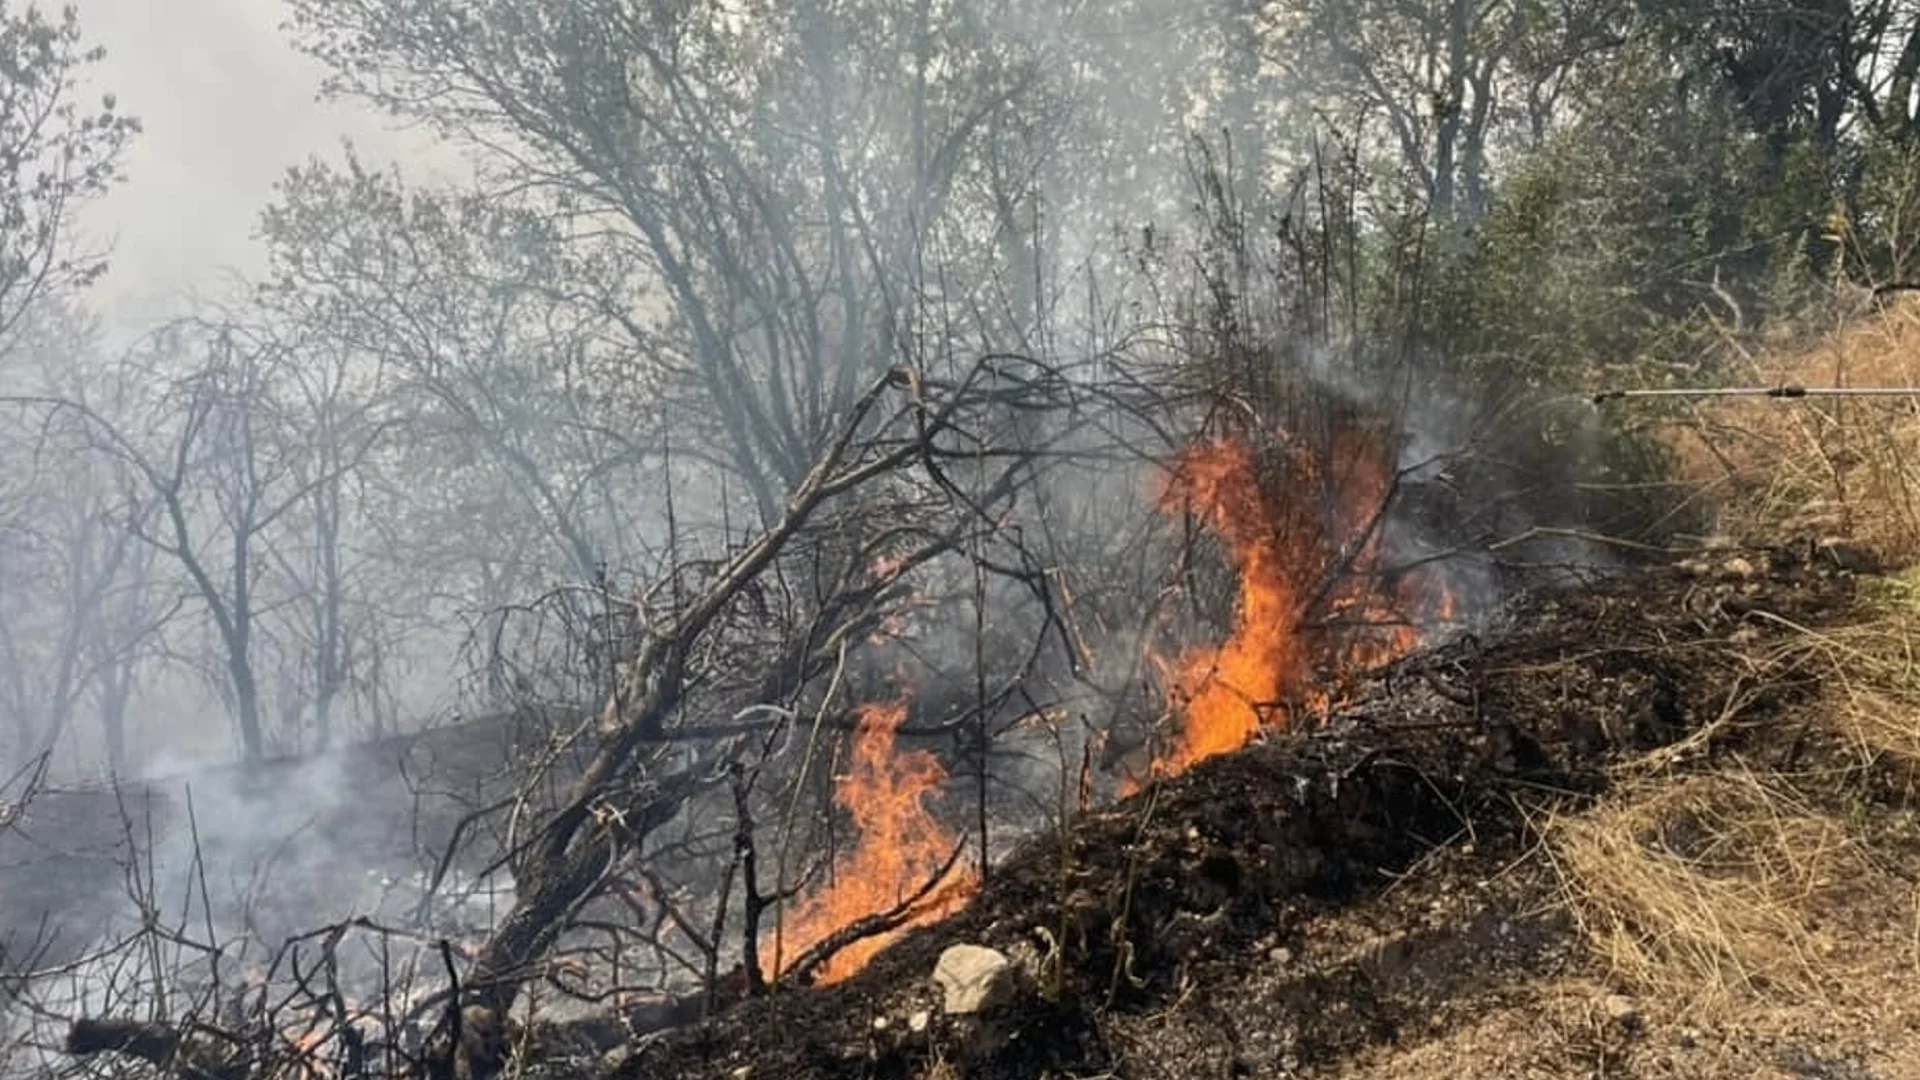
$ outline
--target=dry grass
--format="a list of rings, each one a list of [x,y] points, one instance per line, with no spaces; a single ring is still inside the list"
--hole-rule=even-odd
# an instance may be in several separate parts
[[[1866,609],[1848,626],[1800,629],[1783,654],[1753,658],[1756,684],[1790,671],[1817,676],[1821,695],[1782,729],[1735,740],[1752,751],[1689,767],[1677,754],[1654,755],[1621,770],[1615,791],[1596,808],[1553,816],[1541,829],[1569,911],[1607,978],[1672,1024],[1720,1031],[1735,1049],[1762,1032],[1796,1040],[1816,1031],[1920,1030],[1920,1003],[1910,990],[1920,972],[1920,691],[1920,569],[1900,576],[1862,580]],[[1710,499],[1723,533],[1766,542],[1813,537],[1849,540],[1891,567],[1920,565],[1920,397],[1698,400],[1665,433],[1681,462],[1681,478]],[[1920,299],[1908,298],[1835,330],[1816,344],[1741,356],[1733,381],[1759,385],[1920,388]],[[1736,716],[1699,737],[1698,752],[1740,723]],[[1778,752],[1792,743],[1815,748],[1801,755]],[[1733,1056],[1747,1069],[1759,1060],[1741,1051]],[[1778,772],[1757,764],[1790,759]]]
[[[1815,534],[1849,540],[1870,550],[1892,566],[1920,561],[1920,397],[1778,399],[1699,399],[1665,433],[1680,460],[1680,477],[1711,500],[1724,532],[1751,537]],[[1764,386],[1792,384],[1810,387],[1920,387],[1920,298],[1899,300],[1831,332],[1815,345],[1751,355],[1736,349],[1734,380]]]
[[[1586,939],[1615,975],[1639,990],[1709,1012],[1749,998],[1822,999],[1832,990],[1826,963],[1833,949],[1816,930],[1822,913],[1840,902],[1848,884],[1870,870],[1846,825],[1807,807],[1783,786],[1751,772],[1732,770],[1633,790],[1598,811],[1557,820],[1549,829],[1553,856]]]
[[[1883,759],[1920,768],[1920,589],[1915,589],[1920,576],[1910,572],[1904,576],[1874,580],[1870,599],[1879,610],[1877,616],[1856,625],[1800,634],[1802,644],[1819,655],[1823,688],[1819,719],[1825,731],[1853,749],[1863,766]]]
[[[1394,1080],[1419,1075],[1713,1077],[1920,1075],[1920,819],[1920,570],[1905,575],[1861,580],[1866,605],[1847,626],[1800,629],[1780,651],[1752,655],[1751,691],[1789,675],[1818,677],[1821,692],[1800,714],[1747,729],[1738,703],[1694,739],[1621,768],[1611,795],[1583,811],[1558,812],[1538,824],[1564,903],[1595,963],[1549,981],[1413,1054],[1382,1061],[1363,1075]],[[1696,401],[1666,433],[1687,481],[1713,503],[1722,533],[1765,542],[1812,537],[1843,539],[1868,549],[1886,566],[1920,565],[1920,398],[1729,399]],[[1737,381],[1760,385],[1920,387],[1920,298],[1910,298],[1829,334],[1818,344],[1741,357]]]
[[[1908,585],[1888,584],[1872,618],[1844,628],[1801,632],[1791,649],[1822,678],[1823,691],[1802,722],[1809,735],[1850,751],[1787,775],[1750,767],[1736,756],[1701,774],[1676,774],[1664,758],[1626,766],[1616,792],[1595,809],[1551,817],[1542,829],[1570,911],[1596,957],[1621,984],[1696,1019],[1722,1018],[1755,1005],[1866,1007],[1884,995],[1890,978],[1904,983],[1920,970],[1920,900],[1910,856],[1879,850],[1887,813],[1876,819],[1839,780],[1869,766],[1892,764],[1902,773],[1920,774],[1920,609]],[[1910,834],[1915,826],[1910,813],[1893,819]]]

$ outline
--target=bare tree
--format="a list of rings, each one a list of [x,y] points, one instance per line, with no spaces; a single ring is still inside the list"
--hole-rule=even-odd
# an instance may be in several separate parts
[[[936,248],[980,252],[966,231],[989,219],[961,206],[989,120],[1018,103],[1046,71],[1034,43],[963,10],[930,5],[817,0],[795,8],[750,6],[735,20],[700,5],[490,3],[406,5],[360,2],[295,4],[294,27],[307,47],[336,70],[335,88],[423,118],[454,139],[487,150],[489,195],[519,194],[569,225],[623,272],[565,275],[554,284],[618,323],[638,350],[663,361],[674,399],[689,404],[685,419],[714,425],[710,444],[750,495],[763,524],[781,517],[781,492],[799,483],[931,289],[917,292],[905,283],[945,272],[961,294],[982,279]]]
[[[416,499],[415,519],[432,502],[484,502],[500,545],[451,544],[449,550],[483,555],[517,576],[476,593],[498,602],[537,588],[549,573],[590,582],[601,565],[627,565],[644,556],[651,523],[643,494],[654,481],[664,449],[657,372],[649,371],[613,319],[555,294],[555,286],[587,273],[618,274],[617,263],[577,265],[567,237],[526,207],[501,206],[479,197],[409,191],[397,178],[365,169],[350,155],[343,171],[316,164],[290,172],[264,222],[274,258],[274,280],[261,297],[319,346],[351,354],[380,381],[383,395],[409,416],[405,446],[395,445],[394,470],[430,473],[441,492]],[[464,529],[461,521],[442,519],[428,523],[435,546]],[[699,457],[699,441],[688,436],[681,455]]]
[[[322,488],[352,469],[379,437],[380,428],[335,432],[348,440],[346,447],[318,452],[279,393],[289,356],[287,344],[243,325],[188,322],[172,325],[153,337],[145,354],[132,356],[141,383],[157,388],[140,415],[113,418],[82,397],[16,396],[16,404],[41,407],[81,424],[92,447],[138,477],[138,492],[122,524],[133,536],[166,559],[185,577],[189,593],[210,623],[215,637],[222,688],[233,710],[238,742],[245,758],[258,760],[267,748],[258,665],[260,618],[268,600],[259,594],[269,563],[269,537]]]
[[[4,499],[12,511],[5,564],[10,602],[0,617],[0,685],[16,724],[16,747],[22,761],[60,749],[78,709],[90,695],[99,707],[108,768],[125,766],[125,704],[139,660],[172,611],[155,593],[150,556],[125,526],[137,482],[121,463],[89,454],[87,432],[72,416],[13,410],[6,414],[4,453],[16,486]],[[100,369],[97,336],[83,317],[44,301],[37,316],[19,330],[7,373],[14,384],[123,402],[127,395]]]
[[[285,708],[311,708],[314,749],[327,749],[334,739],[337,712],[359,672],[358,654],[376,646],[384,613],[371,601],[365,575],[367,559],[354,553],[355,541],[368,533],[363,520],[370,507],[361,496],[364,463],[383,435],[397,427],[385,414],[389,402],[380,386],[367,384],[365,358],[324,339],[303,341],[282,374],[278,395],[296,422],[290,437],[304,439],[307,452],[289,457],[289,486],[302,497],[284,528],[267,536],[268,555],[280,572],[288,602],[277,620],[305,693],[287,695]]]

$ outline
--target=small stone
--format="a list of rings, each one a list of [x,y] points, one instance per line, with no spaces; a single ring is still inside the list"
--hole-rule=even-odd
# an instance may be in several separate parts
[[[920,1010],[913,1013],[908,1020],[909,1029],[916,1034],[926,1031],[931,1022],[931,1010]]]
[[[1825,537],[1816,544],[1818,554],[1827,565],[1840,570],[1853,573],[1871,573],[1879,569],[1879,561],[1867,548],[1839,537]]]
[[[885,1031],[891,1025],[888,1017],[883,1015],[875,1017],[872,1022],[872,1026],[875,1031]]]
[[[944,993],[944,1011],[950,1014],[972,1014],[987,1010],[1003,1002],[1013,990],[1013,969],[1011,961],[997,950],[977,945],[962,944],[949,947],[940,956],[932,976]]]
[[[1735,556],[1725,560],[1721,565],[1721,572],[1725,577],[1742,580],[1750,579],[1756,576],[1757,571],[1753,563],[1745,557]]]
[[[1637,1023],[1639,1016],[1636,1003],[1629,996],[1618,994],[1610,994],[1603,1000],[1602,1009],[1610,1021],[1625,1026],[1632,1026]]]
[[[1270,950],[1268,954],[1269,960],[1277,966],[1284,967],[1290,965],[1293,959],[1293,955],[1290,949],[1280,946]]]
[[[750,1080],[753,1073],[753,1066],[749,1065],[744,1065],[731,1070],[729,1074],[731,1080]]]

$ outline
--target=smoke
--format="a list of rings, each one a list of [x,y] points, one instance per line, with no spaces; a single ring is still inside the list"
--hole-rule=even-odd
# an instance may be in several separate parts
[[[269,980],[284,994],[295,963],[312,972],[331,960],[345,997],[358,1006],[389,994],[430,989],[443,981],[434,940],[473,941],[499,920],[512,896],[512,876],[489,866],[484,844],[463,849],[436,883],[437,864],[461,820],[482,802],[496,799],[515,745],[498,719],[317,756],[242,766],[192,768],[107,789],[42,791],[25,804],[18,823],[0,833],[0,940],[8,941],[9,993],[33,1003],[10,1018],[33,1045],[58,1047],[66,1016],[140,1016],[155,1008],[238,1007]],[[329,952],[315,931],[343,927],[341,940]],[[36,937],[51,947],[31,952]]]
[[[1384,566],[1424,568],[1464,599],[1449,627],[1474,626],[1505,594],[1495,561],[1461,549],[1554,519],[1558,496],[1519,491],[1486,450],[1487,404],[1438,364],[1382,365],[1394,328],[1360,322],[1301,330],[1304,312],[1333,299],[1285,276],[1225,282],[1189,270],[1273,256],[1248,250],[1251,222],[1311,203],[1294,194],[1258,195],[1288,149],[1268,141],[1244,176],[1214,177],[1188,133],[1217,121],[1206,101],[1220,42],[1171,29],[1212,16],[1207,6],[1165,3],[1096,15],[1042,4],[995,7],[976,53],[1036,76],[1023,99],[985,110],[949,181],[974,216],[922,223],[900,160],[854,178],[883,212],[887,248],[856,274],[809,260],[844,241],[809,234],[775,257],[759,246],[766,221],[724,219],[752,199],[714,199],[718,226],[679,295],[645,278],[630,227],[581,242],[614,208],[582,213],[550,232],[521,226],[626,180],[622,169],[515,203],[475,242],[474,190],[389,190],[349,174],[320,201],[321,170],[279,191],[307,231],[282,237],[281,256],[319,259],[311,280],[275,281],[332,319],[314,324],[354,348],[399,350],[402,330],[431,324],[406,361],[444,376],[494,340],[469,382],[444,378],[401,408],[414,436],[354,492],[384,515],[355,539],[374,549],[413,528],[416,548],[382,551],[387,576],[363,588],[369,611],[423,605],[363,651],[396,641],[377,682],[447,641],[431,624],[448,610],[525,610],[532,595],[582,595],[595,552],[639,550],[666,536],[667,501],[652,480],[670,472],[676,526],[724,553],[753,509],[779,508],[779,491],[750,501],[745,472],[797,475],[836,415],[826,386],[771,379],[792,349],[836,380],[836,366],[936,360],[985,348],[1026,353],[1069,372],[1078,407],[996,425],[988,449],[1030,453],[1046,466],[973,544],[914,573],[922,603],[861,648],[850,684],[870,693],[907,681],[915,706],[901,744],[930,743],[950,767],[945,808],[957,819],[989,810],[992,855],[1076,807],[1091,772],[1101,799],[1119,786],[1111,766],[1173,718],[1150,654],[1219,640],[1225,598],[1193,588],[1180,523],[1152,506],[1155,477],[1226,402],[1254,399],[1254,422],[1276,428],[1291,420],[1259,399],[1279,377],[1302,384],[1307,402],[1392,417],[1399,489],[1382,532]],[[527,758],[468,761],[445,791],[369,747],[227,770],[203,767],[230,739],[200,671],[143,681],[142,714],[178,714],[183,735],[149,719],[153,757],[127,835],[97,838],[137,872],[75,886],[76,941],[103,942],[147,926],[156,910],[200,946],[229,942],[253,963],[309,929],[361,918],[420,936],[475,937],[495,925],[512,880],[472,878],[500,849],[496,838],[469,841],[451,879],[426,896],[434,859],[466,809],[499,801]],[[738,165],[796,220],[839,223],[856,215],[814,205],[839,180],[811,167],[815,140],[764,137]],[[859,167],[865,142],[911,147],[918,119],[903,96],[877,92],[822,137]],[[742,428],[752,448],[724,446],[726,402],[687,389],[732,378],[738,394],[783,384],[800,431],[752,415]],[[314,286],[397,265],[399,282],[433,285],[392,309],[353,308],[355,293]],[[534,625],[506,645],[540,677],[562,664],[611,666]],[[708,845],[732,808],[724,792],[690,802],[673,828]],[[600,316],[577,349],[538,343],[571,313],[574,303]],[[80,1009],[101,1007],[116,974],[107,959],[76,973]],[[1205,372],[1246,346],[1267,368],[1238,385]],[[687,855],[680,885],[695,893],[714,884],[719,857]],[[555,674],[553,693],[586,696],[606,682],[601,670]],[[815,121],[799,97],[749,103],[783,122]],[[577,409],[550,423],[522,423],[546,395]],[[530,171],[516,158],[491,162],[521,199]],[[619,452],[595,459],[561,438],[584,430]],[[348,978],[372,988],[385,972],[364,950]],[[1245,200],[1222,236],[1213,187]],[[1253,317],[1230,335],[1207,323],[1223,306]],[[857,300],[892,313],[912,327],[860,322]],[[643,397],[660,434],[611,406]],[[798,772],[805,740],[789,736],[774,764]],[[320,140],[287,124],[275,155]],[[120,823],[114,799],[96,793],[94,821]],[[798,562],[768,593],[804,593]],[[598,598],[565,614],[583,623],[607,616]],[[486,322],[532,296],[538,315]],[[754,114],[739,141],[784,128]],[[1018,570],[974,577],[982,553]],[[444,417],[483,417],[462,442]],[[899,56],[862,56],[864,63],[897,74]],[[667,390],[636,375],[657,357]],[[604,303],[641,320],[638,331],[605,316]],[[150,204],[116,204],[128,220],[147,220]],[[445,746],[492,745],[465,729]],[[160,701],[199,675],[203,692]],[[675,456],[652,466],[656,433]],[[328,4],[296,4],[324,24]],[[661,565],[690,564],[691,543]]]
[[[126,182],[82,211],[81,230],[113,243],[112,266],[88,300],[105,318],[110,344],[125,345],[175,314],[194,297],[227,294],[236,275],[257,272],[263,263],[254,234],[255,217],[282,171],[313,153],[348,139],[420,176],[459,176],[459,160],[448,148],[382,120],[377,114],[349,103],[315,100],[322,68],[294,51],[283,37],[277,5],[230,0],[182,0],[162,12],[136,0],[81,0],[77,7],[87,38],[107,49],[104,61],[91,71],[87,96],[113,91],[142,120],[146,130],[128,155]]]

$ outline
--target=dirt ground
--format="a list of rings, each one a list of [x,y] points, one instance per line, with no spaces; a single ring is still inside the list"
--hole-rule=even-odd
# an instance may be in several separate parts
[[[954,919],[908,936],[848,983],[753,1000],[590,1064],[549,1057],[544,1072],[640,1078],[1281,1077],[1920,1077],[1920,994],[1911,990],[1920,960],[1920,820],[1915,814],[1920,708],[1907,712],[1906,594],[1897,583],[1858,577],[1807,543],[1647,567],[1517,602],[1496,631],[1409,658],[1324,729],[1275,737],[1195,769],[1026,847]],[[942,950],[956,942],[993,946],[1012,959],[1019,977],[1011,1000],[982,1016],[948,1016],[929,977]]]

